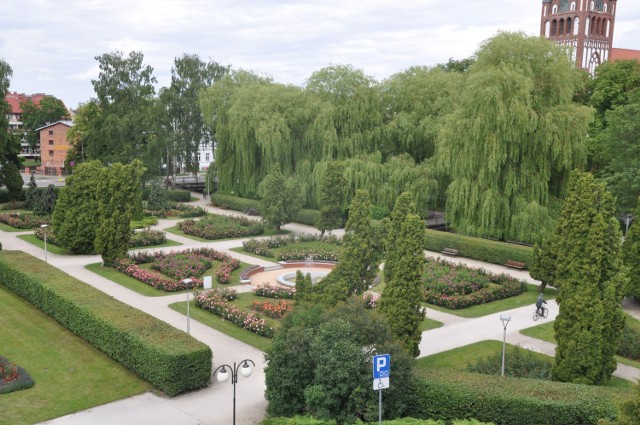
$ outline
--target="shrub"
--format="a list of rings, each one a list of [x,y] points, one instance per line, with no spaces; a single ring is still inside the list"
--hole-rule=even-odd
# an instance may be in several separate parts
[[[0,356],[0,394],[4,394],[30,388],[36,383],[33,380],[25,370],[2,356]]]
[[[503,274],[497,275],[481,270],[473,270],[462,265],[440,260],[427,260],[427,271],[425,275],[425,284],[424,299],[427,303],[451,309],[460,309],[518,295],[526,291],[528,287],[526,282],[517,280]]]
[[[194,298],[196,306],[212,313],[239,326],[244,329],[269,338],[273,337],[274,333],[274,329],[266,324],[266,320],[255,314],[247,312],[229,304],[225,298],[218,292],[214,290],[209,290],[196,293]]]
[[[131,229],[141,229],[148,228],[151,226],[158,224],[158,217],[150,216],[146,216],[148,217],[145,217],[141,220],[132,220],[130,224]]]
[[[29,213],[5,213],[0,215],[0,222],[1,222],[10,226],[17,229],[32,229],[40,227],[43,224],[49,224],[49,217],[39,217]]]
[[[217,193],[210,196],[211,200],[214,205],[219,206],[225,205],[227,208],[225,209],[231,209],[237,211],[243,211],[249,208],[253,208],[260,213],[259,201],[251,199],[243,198],[231,195],[221,194]]]
[[[257,288],[253,291],[256,296],[275,299],[295,299],[295,289],[291,288],[287,288],[279,287],[271,285],[265,283],[257,286]]]
[[[618,349],[617,354],[630,359],[636,360],[640,360],[640,330],[625,326],[623,332],[620,348]]]
[[[551,361],[546,359],[537,357],[532,351],[523,350],[517,345],[512,351],[511,349],[505,359],[505,375],[518,378],[530,378],[548,380],[552,380],[552,369],[553,365]],[[484,359],[480,359],[466,367],[469,372],[491,375],[501,375],[502,361],[502,353],[499,352]]]
[[[46,233],[47,241],[47,242],[52,244],[60,246],[59,242],[57,239],[52,227],[42,228],[37,226],[34,230],[34,236],[39,239],[44,241],[44,237]]]
[[[264,230],[261,223],[242,217],[230,217],[214,214],[197,221],[190,219],[182,221],[178,224],[178,228],[185,233],[205,239],[210,240],[254,236],[262,234]]]
[[[146,229],[139,232],[135,232],[130,239],[129,246],[132,247],[144,247],[157,245],[161,245],[166,243],[166,236],[165,232],[154,230]]]
[[[72,332],[81,337],[168,395],[175,395],[185,391],[206,386],[211,375],[212,353],[209,347],[186,334],[151,316],[116,300],[112,297],[23,252],[5,251],[0,254],[0,281],[7,287],[56,320]]]
[[[0,205],[0,210],[6,211],[9,210],[17,210],[22,209],[27,207],[26,202],[13,200]]]
[[[533,248],[526,246],[460,235],[453,233],[431,230],[427,229],[425,249],[436,252],[440,252],[446,247],[459,250],[461,256],[500,265],[504,265],[508,260],[512,260],[524,263],[525,268],[533,262]]]
[[[614,418],[616,414],[616,404],[628,397],[627,390],[531,379],[521,379],[460,372],[422,370],[420,379],[416,383],[415,388],[407,389],[405,400],[411,408],[407,415],[418,418],[442,420],[448,421],[457,418],[476,418],[481,421],[491,421],[498,425],[535,425],[542,424],[565,425],[597,425],[600,418]]]
[[[320,215],[320,210],[304,209],[300,209],[297,213],[293,215],[292,221],[298,223],[304,224],[315,227],[315,223],[316,223]]]

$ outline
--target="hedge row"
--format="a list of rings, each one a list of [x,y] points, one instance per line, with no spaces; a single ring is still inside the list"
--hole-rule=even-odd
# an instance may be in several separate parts
[[[303,417],[297,416],[292,418],[269,418],[262,421],[259,425],[336,425],[336,420],[322,420],[309,417]],[[427,420],[410,418],[404,418],[386,421],[382,421],[382,425],[443,425],[446,424],[442,421]],[[492,425],[492,424],[481,422],[474,420],[453,420],[450,425]]]
[[[20,251],[1,251],[0,256],[0,283],[8,288],[60,323],[75,334],[81,337],[162,391],[171,396],[207,385],[211,374],[212,353],[209,347],[186,334],[147,314],[124,304],[36,258]]]
[[[614,419],[617,413],[616,403],[628,397],[628,391],[612,388],[562,383],[532,379],[523,379],[458,372],[438,372],[431,370],[422,370],[412,402],[415,412],[410,412],[410,416],[428,419],[451,420],[458,418],[476,418],[481,421],[490,421],[498,425],[535,425],[542,424],[565,425],[597,425],[600,418]]]
[[[251,199],[243,198],[231,195],[221,194],[216,193],[211,195],[211,199],[215,205],[220,207],[238,211],[243,211],[249,208],[254,208],[260,215],[260,201]],[[320,213],[320,210],[302,209],[293,217],[293,222],[309,225],[314,225]]]
[[[178,189],[172,190],[163,190],[164,194],[169,201],[178,202],[190,202],[191,198],[191,192],[187,190]],[[142,199],[147,201],[150,192],[150,188],[146,187],[148,188],[143,189],[142,194]]]
[[[425,249],[436,252],[440,252],[445,248],[450,248],[458,250],[461,256],[495,264],[503,265],[509,260],[525,263],[525,269],[533,262],[533,248],[528,246],[513,244],[460,235],[452,233],[427,229],[426,236]]]

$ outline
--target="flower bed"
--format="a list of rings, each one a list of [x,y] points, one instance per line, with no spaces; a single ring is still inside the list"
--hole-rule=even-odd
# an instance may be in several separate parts
[[[483,270],[474,270],[461,265],[441,260],[428,260],[425,276],[425,282],[424,299],[427,303],[451,309],[461,309],[518,295],[526,291],[527,283],[502,274],[498,275],[489,273]]]
[[[24,389],[31,388],[35,383],[26,371],[17,365],[11,362],[7,359],[1,356],[0,357],[0,394],[3,394],[13,392]]]
[[[51,244],[60,246],[55,234],[53,231],[52,227],[43,228],[39,227],[34,228],[34,233],[35,237],[41,240],[44,240],[44,236],[46,233],[47,242]]]
[[[253,239],[243,242],[243,251],[269,258],[275,258],[276,256],[270,249],[281,248],[291,244],[310,242],[320,242],[337,246],[341,246],[341,239],[334,235],[327,235],[323,236],[310,234],[298,234],[292,235],[273,237],[266,239]],[[331,258],[313,258],[321,260],[337,261],[333,258],[338,256],[332,253],[326,255]],[[300,250],[292,249],[291,252],[299,251]],[[322,250],[323,252],[333,252],[328,250]],[[286,258],[289,259],[302,259],[300,258]],[[281,261],[287,259],[279,258]]]
[[[144,247],[148,246],[161,245],[166,243],[166,234],[162,231],[145,229],[145,230],[139,232],[135,232],[133,236],[131,237],[129,245],[131,247]]]
[[[274,333],[273,327],[267,325],[266,320],[257,314],[247,312],[236,307],[230,304],[225,297],[215,290],[206,290],[208,291],[198,292],[194,297],[196,306],[212,313],[239,326],[244,329],[269,338],[273,337]]]
[[[230,283],[230,274],[240,266],[240,262],[225,254],[209,248],[196,248],[178,252],[142,252],[130,254],[128,258],[117,260],[114,264],[115,269],[164,292],[173,292],[202,286],[202,280],[198,277],[212,266],[212,261],[219,261],[223,263],[216,273],[217,280],[222,283]],[[138,267],[142,263],[152,263],[152,268],[160,271],[169,277],[164,276]],[[188,278],[192,279],[190,283],[184,285],[183,280]]]
[[[252,310],[265,315],[268,317],[275,319],[281,319],[287,314],[294,309],[291,303],[281,299],[274,303],[267,301],[253,301],[251,305]]]
[[[256,236],[262,234],[264,230],[261,223],[242,217],[230,217],[214,214],[197,221],[190,219],[178,223],[178,228],[185,233],[194,236],[209,240],[252,236]]]
[[[17,229],[30,229],[39,228],[43,224],[49,224],[49,217],[42,217],[27,213],[5,213],[0,215],[0,222],[1,222],[10,226]]]
[[[332,261],[337,262],[339,258],[339,254],[337,251],[333,251],[320,249],[297,249],[294,247],[289,248],[284,248],[278,257],[279,261],[283,261],[300,260],[304,261],[310,258],[320,261]]]
[[[165,210],[151,210],[145,209],[144,214],[154,216],[165,218],[184,218],[201,217],[207,215],[207,211],[203,208],[199,206],[195,206],[187,205],[180,203],[171,203],[169,207]]]
[[[291,288],[284,288],[271,285],[267,284],[261,284],[253,291],[256,296],[275,299],[294,299],[295,295],[295,289]]]

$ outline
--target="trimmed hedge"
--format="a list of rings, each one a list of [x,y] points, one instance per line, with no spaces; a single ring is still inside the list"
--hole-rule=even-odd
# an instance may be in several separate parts
[[[457,372],[422,370],[416,384],[416,390],[410,404],[410,416],[427,419],[452,420],[456,418],[476,418],[481,421],[490,421],[498,425],[537,425],[542,424],[565,425],[597,425],[600,418],[614,419],[617,415],[616,404],[628,397],[628,391],[620,389],[554,382],[534,379],[523,379]]]
[[[215,193],[217,194],[211,194],[210,198],[216,206],[237,211],[243,211],[249,208],[254,208],[261,216],[260,205],[260,201],[251,199],[243,198],[231,195],[221,194]],[[293,217],[293,222],[314,226],[318,216],[320,215],[320,211],[311,209],[302,209]]]
[[[262,425],[336,425],[336,420],[321,420],[309,417],[296,416],[292,418],[268,418],[259,423]],[[404,418],[392,420],[382,421],[382,425],[444,425],[444,422],[440,421],[428,420],[409,418]],[[451,425],[492,425],[492,424],[481,422],[474,420],[454,420]],[[379,422],[375,422],[376,425]]]
[[[525,270],[533,261],[533,248],[528,246],[514,244],[472,237],[446,232],[426,229],[426,236],[425,249],[430,251],[441,252],[445,247],[458,250],[460,256],[496,264],[503,265],[509,260],[525,263]]]
[[[209,347],[188,335],[153,317],[119,301],[28,254],[17,251],[1,251],[0,256],[0,283],[8,288],[60,323],[73,333],[81,337],[162,391],[171,396],[190,390],[207,386],[211,374],[212,362],[212,353]]]
[[[162,189],[167,199],[168,200],[176,202],[191,202],[191,191],[179,189],[171,190]],[[150,192],[150,188],[146,187],[148,188],[143,189],[142,194],[142,199],[147,201]]]

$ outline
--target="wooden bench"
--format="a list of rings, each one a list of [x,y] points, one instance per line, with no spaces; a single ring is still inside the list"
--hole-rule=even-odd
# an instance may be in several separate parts
[[[525,268],[525,264],[524,263],[511,260],[508,260],[505,266],[508,267],[519,269],[523,269]]]
[[[458,256],[459,255],[459,251],[457,249],[447,248],[446,247],[440,252],[446,255],[454,256]]]

